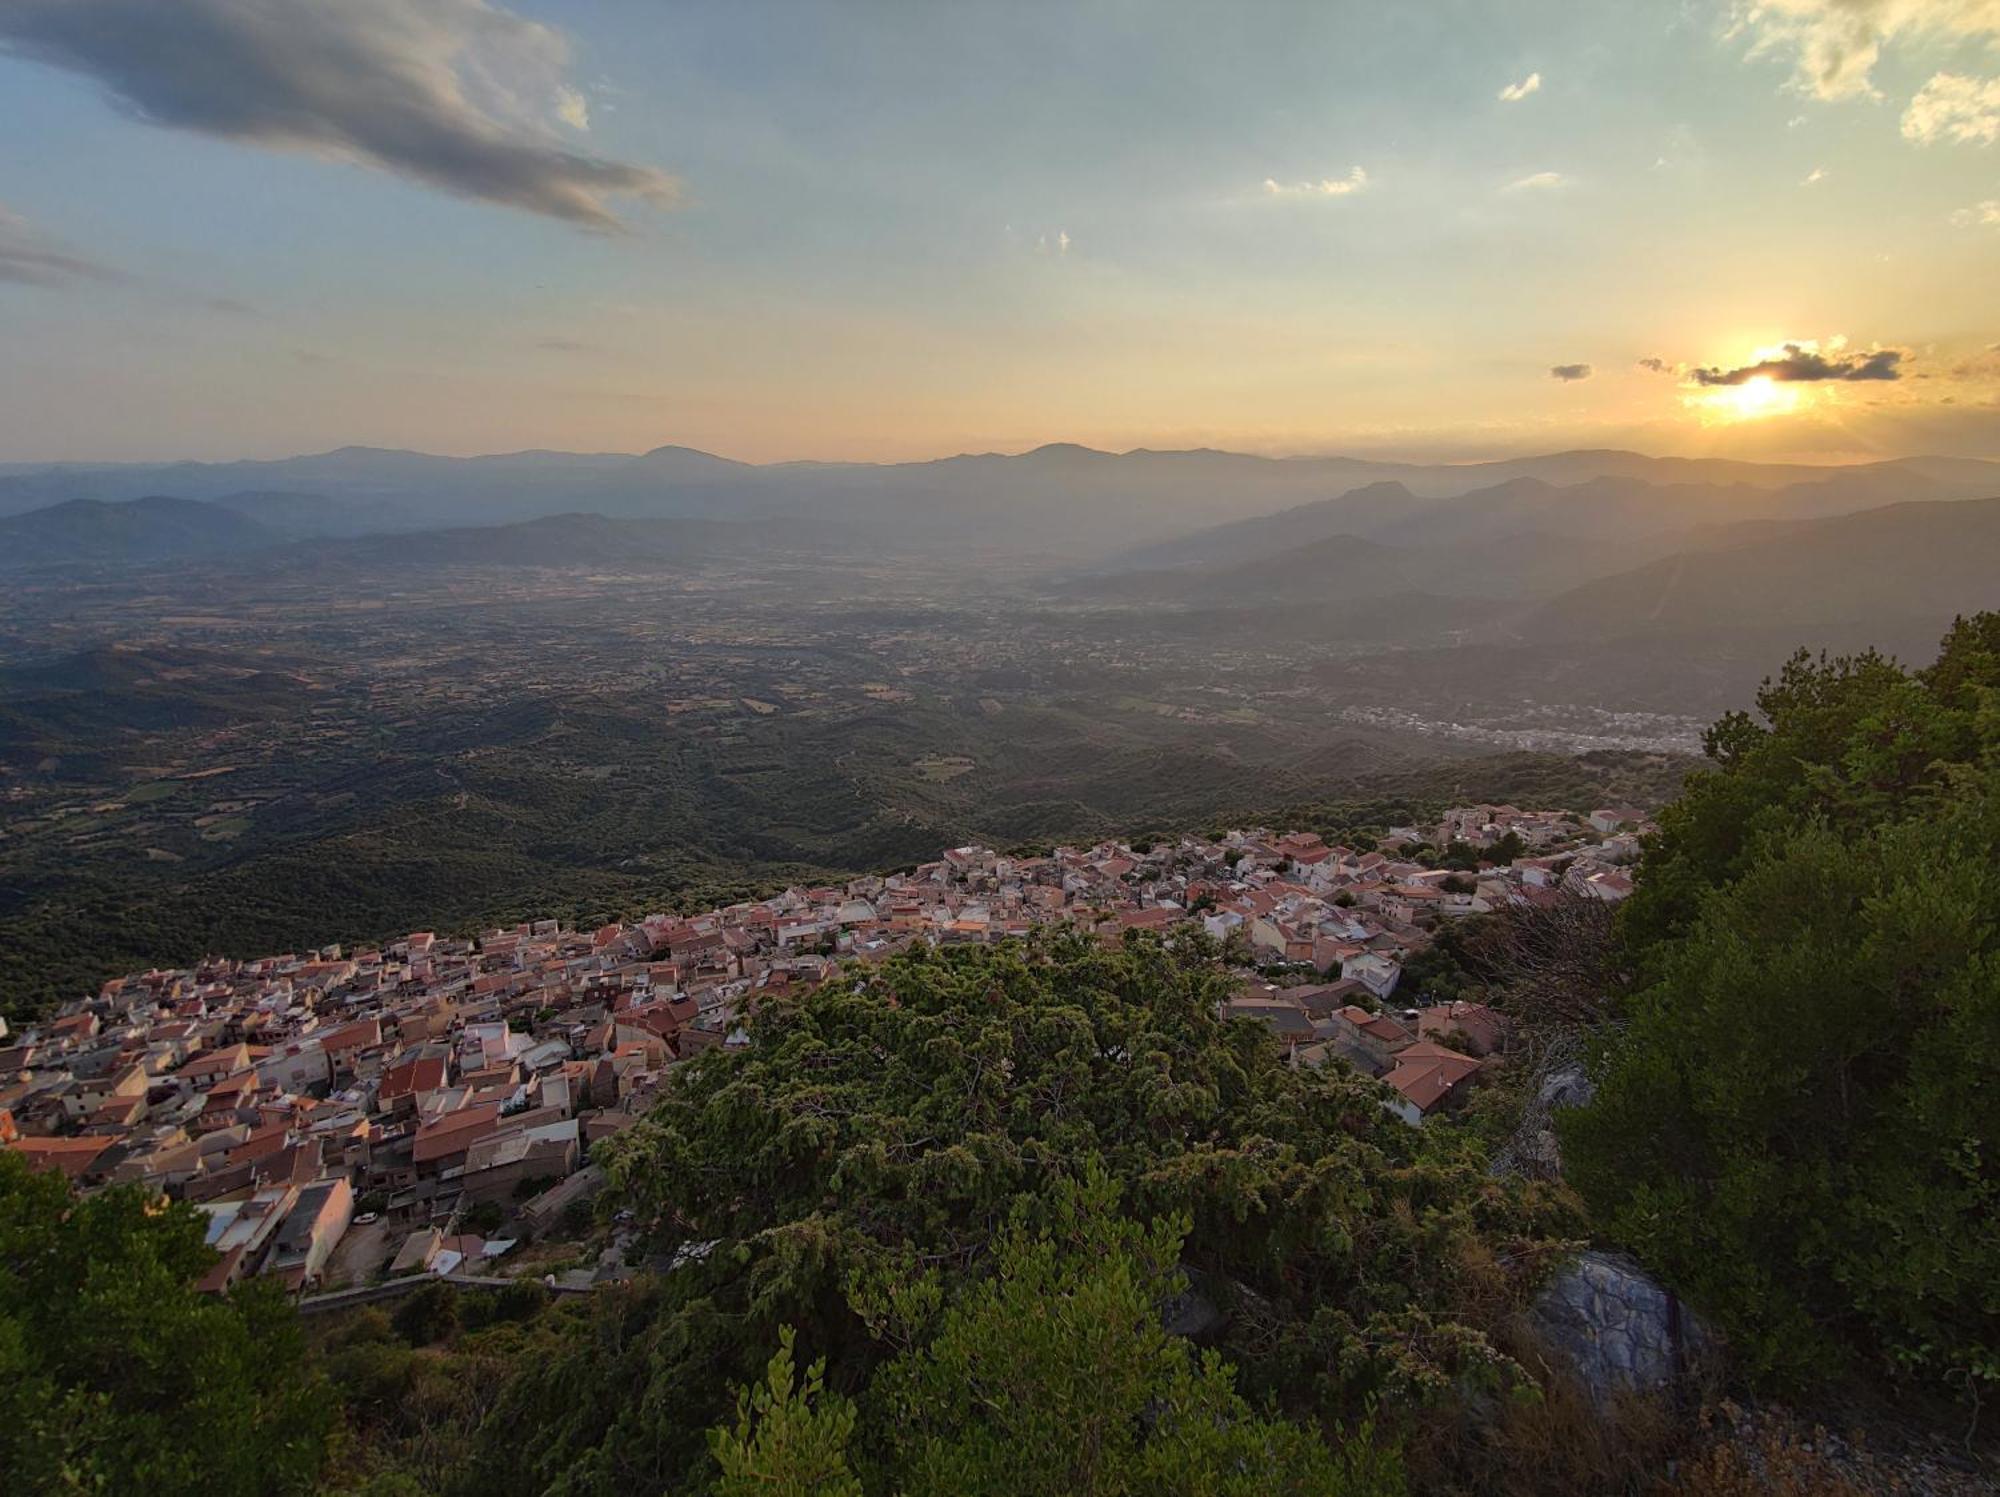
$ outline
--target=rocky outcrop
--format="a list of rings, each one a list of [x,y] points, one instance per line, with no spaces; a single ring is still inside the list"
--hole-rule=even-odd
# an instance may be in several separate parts
[[[1571,1061],[1553,1067],[1543,1075],[1534,1092],[1523,1107],[1521,1119],[1511,1139],[1495,1155],[1491,1169],[1496,1174],[1514,1174],[1536,1179],[1555,1179],[1561,1174],[1561,1155],[1553,1121],[1556,1111],[1588,1105],[1595,1095],[1595,1086],[1580,1063]]]
[[[1713,1352],[1713,1338],[1678,1300],[1630,1259],[1620,1255],[1586,1251],[1559,1272],[1541,1292],[1530,1311],[1530,1322],[1547,1351],[1579,1380],[1594,1401],[1604,1403],[1620,1392],[1654,1393],[1666,1390],[1688,1378]]]

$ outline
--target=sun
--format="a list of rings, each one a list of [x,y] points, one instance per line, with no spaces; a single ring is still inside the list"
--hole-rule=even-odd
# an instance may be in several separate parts
[[[1794,384],[1777,380],[1767,375],[1756,375],[1739,384],[1724,386],[1705,391],[1699,397],[1700,413],[1703,421],[1733,423],[1757,420],[1793,412],[1801,405],[1801,393]]]

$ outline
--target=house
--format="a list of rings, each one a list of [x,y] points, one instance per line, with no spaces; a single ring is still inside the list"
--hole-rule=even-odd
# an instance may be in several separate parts
[[[580,1152],[578,1124],[572,1119],[555,1124],[500,1133],[476,1140],[467,1151],[461,1186],[468,1201],[504,1201],[512,1198],[523,1185],[547,1185],[565,1178],[576,1171]]]
[[[1360,982],[1378,1000],[1386,999],[1394,992],[1401,975],[1400,963],[1377,952],[1364,952],[1344,959],[1341,964],[1341,979]]]
[[[109,1136],[63,1137],[30,1137],[21,1137],[7,1146],[26,1159],[31,1168],[38,1170],[57,1170],[73,1183],[94,1183],[102,1176],[97,1166],[116,1141]]]
[[[249,1197],[200,1203],[199,1209],[208,1216],[205,1241],[220,1257],[196,1286],[202,1293],[221,1294],[258,1271],[276,1231],[298,1200],[299,1190],[289,1182],[260,1189]]]
[[[448,1058],[444,1055],[432,1055],[402,1060],[388,1068],[383,1074],[377,1088],[376,1108],[395,1116],[413,1116],[422,1111],[432,1098],[444,1088],[448,1081]]]
[[[313,1182],[299,1190],[297,1199],[279,1227],[266,1270],[295,1294],[316,1281],[323,1266],[348,1227],[353,1213],[353,1191],[345,1176]]]
[[[1422,1039],[1442,1039],[1449,1034],[1459,1036],[1466,1051],[1477,1058],[1492,1054],[1504,1046],[1507,1027],[1504,1017],[1486,1005],[1455,1000],[1450,1004],[1429,1006],[1419,1010],[1418,1036]]]
[[[1319,1027],[1333,1047],[1366,1075],[1379,1076],[1393,1068],[1397,1054],[1415,1042],[1415,1036],[1392,1018],[1351,1005],[1328,1014]]]
[[[1405,1048],[1397,1057],[1395,1067],[1383,1079],[1393,1094],[1385,1106],[1414,1127],[1452,1101],[1461,1086],[1480,1069],[1480,1061],[1428,1041],[1421,1041]]]
[[[501,1107],[498,1102],[488,1102],[458,1109],[428,1120],[419,1126],[411,1147],[411,1162],[419,1176],[435,1176],[448,1169],[462,1168],[467,1151],[473,1143],[498,1129]]]

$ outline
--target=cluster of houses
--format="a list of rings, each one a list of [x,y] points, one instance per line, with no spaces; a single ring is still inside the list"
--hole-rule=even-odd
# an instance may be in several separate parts
[[[1446,1105],[1505,1039],[1497,1018],[1478,1005],[1396,1007],[1401,970],[1443,921],[1515,903],[1627,895],[1643,813],[1612,807],[1591,817],[1482,805],[1451,810],[1436,827],[1398,827],[1367,852],[1261,829],[1155,845],[1112,843],[1024,858],[966,846],[908,873],[863,878],[684,917],[657,915],[582,932],[545,920],[458,940],[423,931],[373,949],[271,956],[126,975],[14,1037],[0,1029],[0,1143],[88,1188],[131,1182],[200,1206],[219,1256],[209,1288],[262,1272],[300,1291],[322,1284],[333,1251],[356,1221],[378,1222],[403,1234],[390,1271],[450,1268],[501,1248],[458,1227],[474,1209],[540,1232],[596,1186],[590,1147],[640,1117],[675,1065],[706,1048],[746,1045],[743,1016],[771,996],[811,990],[844,961],[870,961],[912,943],[992,942],[1065,922],[1108,939],[1197,922],[1245,967],[1246,984],[1227,1009],[1264,1020],[1299,1065],[1339,1058],[1387,1081],[1391,1107],[1415,1123]]]

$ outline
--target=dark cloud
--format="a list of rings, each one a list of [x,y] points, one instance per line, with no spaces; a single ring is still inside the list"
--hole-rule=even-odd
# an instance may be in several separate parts
[[[0,51],[95,78],[121,108],[149,123],[272,148],[297,150],[386,170],[453,193],[605,230],[620,226],[607,201],[622,196],[670,201],[676,184],[662,172],[569,150],[550,121],[577,117],[563,79],[568,48],[558,32],[478,0],[7,0],[0,4]]]
[[[259,318],[263,316],[262,310],[253,305],[235,298],[218,296],[205,299],[203,304],[206,309],[219,315],[243,318]]]
[[[1782,382],[1851,381],[1892,381],[1901,378],[1902,351],[1890,349],[1832,358],[1797,344],[1785,344],[1783,356],[1732,369],[1696,368],[1690,372],[1695,383],[1706,386],[1734,386],[1758,377]]]
[[[1592,373],[1592,366],[1586,363],[1571,363],[1552,366],[1549,371],[1551,377],[1559,381],[1572,382],[1589,378]]]
[[[71,250],[37,231],[32,225],[0,205],[0,282],[56,289],[86,284],[105,284],[124,280],[122,273]]]
[[[1656,373],[1664,373],[1671,372],[1673,366],[1663,359],[1656,357],[1647,357],[1636,360],[1637,367]]]

